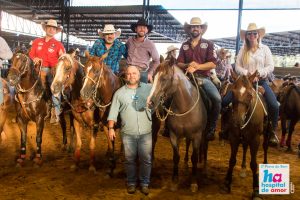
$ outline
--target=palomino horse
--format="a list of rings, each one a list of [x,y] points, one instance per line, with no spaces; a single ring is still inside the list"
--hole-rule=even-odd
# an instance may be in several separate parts
[[[250,166],[252,171],[253,179],[253,189],[252,198],[258,197],[259,185],[258,186],[257,162],[256,158],[260,142],[260,135],[264,134],[264,163],[267,163],[267,155],[268,139],[265,133],[266,129],[266,123],[264,123],[266,114],[265,105],[258,92],[258,90],[253,89],[252,80],[256,77],[256,73],[255,73],[249,77],[243,75],[237,77],[236,72],[232,72],[232,77],[234,81],[231,90],[233,94],[232,109],[231,116],[226,123],[231,123],[231,126],[229,128],[230,133],[229,135],[229,139],[231,147],[231,154],[229,164],[229,168],[225,180],[224,191],[229,193],[231,190],[232,177],[233,169],[236,163],[236,157],[238,150],[239,144],[242,143],[245,149],[248,145],[250,148],[251,159]]]
[[[42,150],[41,146],[42,142],[42,137],[44,126],[44,118],[46,114],[46,101],[43,88],[39,76],[36,71],[35,67],[32,60],[25,54],[18,53],[13,56],[12,66],[9,71],[8,78],[10,85],[14,86],[16,91],[16,97],[15,95],[17,114],[17,122],[21,132],[21,148],[20,157],[17,161],[19,166],[23,166],[26,156],[26,148],[27,126],[29,121],[34,121],[36,124],[36,139],[37,147],[34,162],[38,166],[42,164]]]
[[[2,137],[1,136],[3,130],[4,132],[4,127],[7,117],[7,110],[9,106],[11,98],[10,97],[10,91],[7,83],[4,79],[0,78],[0,81],[2,81],[3,87],[3,102],[0,106],[0,141]]]
[[[80,155],[81,147],[82,143],[81,136],[83,132],[84,125],[88,125],[90,136],[90,165],[89,170],[95,172],[96,172],[95,163],[95,147],[96,131],[94,128],[95,123],[94,116],[94,109],[89,107],[90,104],[87,103],[87,108],[85,102],[83,102],[80,96],[80,90],[83,84],[83,80],[84,74],[83,70],[79,63],[72,57],[68,54],[63,54],[59,59],[56,67],[56,71],[54,79],[51,85],[51,90],[54,96],[57,96],[61,93],[64,99],[70,106],[74,117],[74,125],[76,136],[76,143],[74,156],[75,158],[75,164],[71,166],[71,169],[74,170],[78,169],[80,159]],[[68,98],[67,93],[70,93]]]
[[[154,81],[154,84],[148,99],[151,104],[155,109],[169,99],[171,99],[171,103],[170,107],[165,109],[169,115],[166,122],[168,126],[170,134],[170,139],[173,150],[173,183],[172,190],[176,190],[178,186],[178,166],[180,158],[179,151],[179,143],[181,138],[186,137],[187,139],[192,141],[193,151],[191,159],[192,161],[192,179],[191,188],[192,192],[196,192],[198,190],[197,177],[197,166],[200,147],[207,120],[207,113],[200,94],[196,87],[191,83],[185,75],[176,65],[176,59],[172,57],[170,60],[166,60],[159,65]]]

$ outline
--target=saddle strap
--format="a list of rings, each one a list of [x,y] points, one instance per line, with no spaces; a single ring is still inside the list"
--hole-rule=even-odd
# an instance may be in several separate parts
[[[27,118],[30,119],[30,118],[24,104],[21,102],[23,102],[23,98],[18,92],[17,96],[21,106]]]

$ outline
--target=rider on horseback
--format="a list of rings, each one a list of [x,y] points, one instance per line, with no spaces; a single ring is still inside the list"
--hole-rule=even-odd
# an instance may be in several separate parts
[[[257,28],[256,23],[249,23],[247,30],[241,30],[240,33],[241,39],[245,41],[243,46],[239,52],[237,57],[235,70],[239,74],[247,75],[248,74],[252,74],[256,71],[258,71],[258,76],[253,81],[254,83],[258,82],[258,85],[262,86],[265,90],[264,97],[268,105],[269,118],[272,124],[272,129],[269,133],[269,141],[271,145],[278,145],[278,139],[275,132],[278,123],[279,107],[275,96],[268,84],[268,76],[273,73],[274,69],[274,63],[272,58],[272,54],[268,46],[261,43],[261,40],[265,34],[265,28]],[[229,105],[232,101],[232,92],[228,92],[224,97],[222,102],[222,106],[225,107]]]
[[[212,108],[211,113],[209,116],[209,124],[207,138],[209,140],[214,140],[214,136],[216,125],[220,111],[221,107],[221,98],[219,93],[217,89],[210,79],[210,70],[215,68],[217,60],[216,58],[216,54],[214,50],[214,45],[212,42],[202,38],[202,35],[206,32],[207,28],[207,23],[202,23],[201,19],[197,17],[193,17],[189,23],[191,24],[185,23],[184,28],[187,33],[190,34],[190,39],[183,43],[179,53],[178,60],[179,66],[183,68],[190,73],[194,73],[195,77],[202,78],[202,87],[205,91],[210,99],[212,103]]]

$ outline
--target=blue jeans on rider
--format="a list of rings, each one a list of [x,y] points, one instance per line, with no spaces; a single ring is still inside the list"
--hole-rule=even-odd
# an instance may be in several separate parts
[[[217,121],[220,113],[221,107],[221,97],[216,87],[209,78],[204,78],[203,81],[202,87],[205,91],[212,103],[212,109],[210,115],[207,117],[209,117],[210,125],[209,131],[215,130]]]
[[[262,86],[264,89],[265,90],[264,97],[268,107],[268,114],[272,123],[272,125],[274,129],[277,128],[278,124],[279,110],[279,106],[277,102],[276,97],[271,89],[268,84],[266,80],[260,80],[258,83],[258,85]],[[222,107],[226,107],[231,103],[233,99],[233,95],[231,91],[230,91],[223,97],[222,102]]]
[[[147,83],[148,83],[148,71],[140,71],[140,77],[141,75],[140,80],[140,82]]]
[[[55,113],[57,117],[58,119],[61,111],[60,110],[61,100],[61,96],[60,94],[58,98],[57,98],[52,95],[51,97],[53,105],[55,109]],[[51,85],[53,81],[53,77],[51,73],[51,68],[46,67],[42,67],[41,70],[47,73],[46,78],[46,84],[50,86],[51,86]]]
[[[137,180],[137,159],[138,157],[139,169],[139,176],[140,186],[148,186],[150,182],[150,178],[152,165],[152,133],[137,135],[131,135],[122,133],[122,141],[124,145],[125,161],[125,167],[127,178],[127,184],[128,186],[132,185],[136,186]]]

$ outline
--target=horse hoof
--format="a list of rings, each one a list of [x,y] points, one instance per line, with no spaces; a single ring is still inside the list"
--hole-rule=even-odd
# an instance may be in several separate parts
[[[178,190],[178,184],[176,183],[172,183],[170,189],[173,193],[174,192]]]
[[[78,166],[74,164],[75,165],[71,165],[70,169],[72,169],[70,170],[74,172],[78,170]]]
[[[74,153],[74,148],[71,146],[70,145],[67,149],[67,152],[70,153]]]
[[[242,168],[241,172],[240,173],[240,177],[242,178],[246,178],[247,174],[246,171],[247,170]]]
[[[226,185],[228,184],[224,184],[220,186],[220,193],[223,194],[229,194],[231,191],[230,186]]]
[[[89,168],[89,172],[95,174],[97,173],[95,166],[91,165]]]
[[[263,200],[263,198],[257,193],[259,192],[253,192],[252,195],[252,200]]]
[[[198,185],[196,183],[192,183],[194,184],[191,184],[190,189],[191,187],[191,192],[194,193],[198,191]]]
[[[33,159],[34,164],[35,168],[38,168],[42,166],[43,162],[44,161],[40,158],[37,157]]]
[[[18,158],[17,161],[16,168],[21,168],[25,166],[25,160],[21,158]]]

